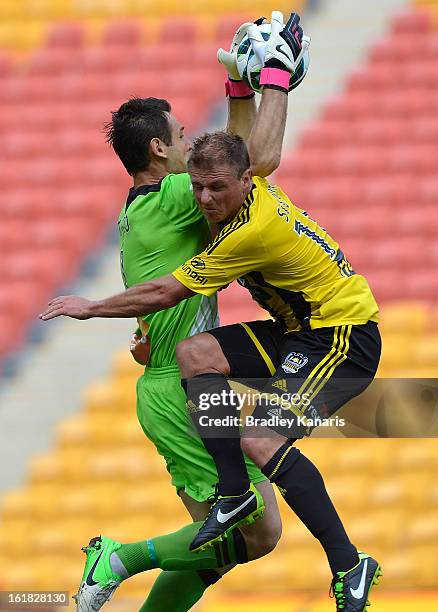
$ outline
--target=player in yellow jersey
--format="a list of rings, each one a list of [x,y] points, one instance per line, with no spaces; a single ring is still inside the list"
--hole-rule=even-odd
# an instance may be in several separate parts
[[[282,419],[242,438],[243,449],[280,490],[285,500],[323,546],[333,573],[333,588],[339,610],[354,612],[365,610],[370,589],[381,573],[378,563],[352,545],[332,504],[317,468],[292,445],[312,428],[298,424],[298,412],[304,416],[329,416],[344,403],[364,389],[375,375],[380,355],[380,339],[377,325],[378,309],[365,278],[354,272],[336,242],[302,210],[294,206],[286,194],[263,178],[252,177],[246,146],[240,137],[224,133],[204,135],[195,141],[189,163],[195,197],[206,217],[222,226],[221,231],[204,251],[181,266],[171,275],[128,289],[125,293],[95,302],[71,296],[54,299],[43,315],[44,320],[65,314],[76,318],[133,316],[161,310],[195,294],[210,295],[237,278],[275,319],[217,328],[183,341],[177,348],[178,360],[197,428],[218,469],[221,493],[191,548],[200,548],[217,539],[229,528],[228,519],[238,515],[245,502],[246,481],[236,482],[236,445],[239,441],[239,423],[228,421],[225,427],[204,426],[202,418],[209,414],[222,418],[236,416],[235,404],[223,400],[217,408],[211,403],[207,412],[201,404],[202,397],[231,397],[227,378],[265,378],[264,388],[271,400],[279,398],[275,407],[258,404],[254,414],[266,419],[270,410],[290,418],[284,427]],[[299,394],[302,402],[285,405],[281,400],[282,391]]]
[[[380,356],[380,339],[377,327],[378,309],[365,278],[354,272],[336,242],[302,210],[294,206],[281,189],[251,174],[248,152],[242,138],[224,133],[203,136],[194,143],[189,165],[195,197],[207,219],[221,224],[221,231],[204,251],[181,266],[172,274],[131,288],[119,295],[98,302],[72,296],[55,298],[41,317],[46,320],[62,315],[83,319],[94,317],[134,317],[168,308],[196,294],[210,295],[237,278],[275,320],[251,322],[212,330],[183,341],[176,350],[194,420],[206,447],[215,460],[220,480],[220,494],[192,546],[193,550],[204,547],[230,530],[247,503],[248,482],[235,467],[240,458],[239,424],[234,404],[226,399],[231,396],[227,378],[266,378],[263,388],[274,403],[274,415],[284,414],[289,416],[244,437],[242,443],[245,451],[280,490],[285,500],[323,546],[333,573],[333,588],[338,610],[357,612],[365,610],[370,589],[381,573],[378,563],[352,545],[329,498],[318,470],[293,446],[293,442],[311,429],[306,417],[329,416],[344,403],[362,391],[374,377]],[[203,426],[203,416],[210,415],[230,418],[224,427]],[[270,407],[259,402],[253,414],[268,421]],[[279,390],[300,396],[298,404],[283,403]],[[203,402],[214,394],[221,399],[217,407],[210,401],[210,411],[204,410]],[[280,84],[278,95],[284,95]]]

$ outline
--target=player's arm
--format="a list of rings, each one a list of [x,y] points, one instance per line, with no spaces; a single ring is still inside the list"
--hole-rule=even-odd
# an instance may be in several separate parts
[[[102,318],[125,318],[142,316],[172,307],[187,298],[193,296],[195,292],[188,288],[172,275],[169,275],[132,287],[124,292],[108,298],[94,301],[76,296],[61,296],[54,299],[49,303],[46,309],[39,317],[43,320],[49,320],[61,316],[67,316],[77,319],[83,320],[97,317]]]
[[[277,169],[280,163],[282,147],[286,123],[288,103],[288,98],[287,91],[283,91],[272,89],[268,89],[265,87],[263,91],[260,106],[248,143],[248,150],[251,162],[252,175],[264,177],[268,176]]]
[[[227,72],[227,80],[225,84],[225,89],[228,100],[228,117],[226,129],[227,132],[237,134],[247,141],[254,123],[257,112],[254,93],[242,80],[237,68],[237,50],[240,44],[246,35],[248,26],[253,25],[251,22],[245,22],[237,30],[233,38],[229,51],[219,48],[217,55],[218,61],[224,66]]]
[[[303,32],[299,25],[300,17],[293,12],[283,28],[283,14],[278,11],[272,11],[271,34],[265,45],[258,29],[254,26],[250,26],[247,31],[255,53],[260,55],[259,59],[263,66],[260,78],[260,84],[264,86],[260,106],[248,142],[248,147],[253,175],[266,177],[276,170],[280,162],[287,115],[289,89],[291,84],[291,77],[295,72],[309,43],[307,37],[303,37]]]

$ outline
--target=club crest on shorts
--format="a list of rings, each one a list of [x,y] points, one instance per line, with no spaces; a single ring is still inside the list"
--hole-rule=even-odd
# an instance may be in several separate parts
[[[299,369],[308,363],[308,358],[301,353],[291,352],[286,357],[282,364],[282,368],[285,372],[290,373],[297,373]]]

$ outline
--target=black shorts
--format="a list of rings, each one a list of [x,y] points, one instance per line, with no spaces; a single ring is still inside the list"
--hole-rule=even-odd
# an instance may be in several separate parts
[[[381,341],[377,323],[371,322],[361,325],[344,325],[313,330],[284,333],[282,326],[273,320],[243,323],[217,328],[209,331],[218,341],[230,366],[230,379],[241,379],[264,393],[265,401],[259,401],[253,414],[257,418],[270,420],[269,427],[289,438],[299,438],[309,434],[320,421],[329,417],[345,403],[365,390],[375,376],[380,359]],[[282,424],[285,416],[290,416],[287,427]],[[258,380],[251,385],[249,378]]]

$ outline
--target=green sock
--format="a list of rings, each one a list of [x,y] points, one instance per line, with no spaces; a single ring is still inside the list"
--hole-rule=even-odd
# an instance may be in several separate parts
[[[176,532],[136,543],[122,545],[114,554],[118,557],[130,576],[155,568],[160,568],[167,571],[184,570],[197,570],[217,568],[227,565],[246,562],[245,554],[243,538],[237,530],[235,535],[232,534],[221,542],[203,551],[197,552],[189,552],[189,546],[194,537],[198,532],[203,522],[197,522],[189,525]],[[236,538],[240,539],[236,545]]]
[[[196,571],[163,571],[159,575],[152,588],[147,599],[141,607],[139,612],[170,612],[187,612],[202,596],[208,586]]]

